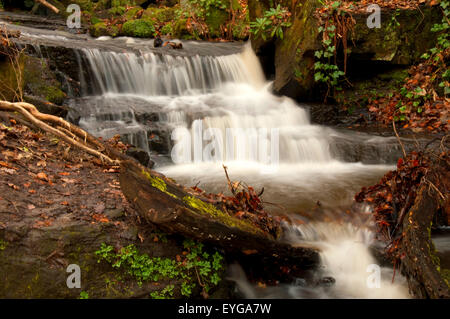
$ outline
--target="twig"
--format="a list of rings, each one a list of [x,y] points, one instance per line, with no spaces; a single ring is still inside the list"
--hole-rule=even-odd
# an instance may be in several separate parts
[[[394,132],[401,147],[405,160],[407,156],[406,153],[404,146],[397,132],[396,125],[395,126],[395,121],[392,122],[393,126]]]
[[[223,164],[223,166],[226,176],[228,183],[229,186],[231,191],[232,191],[233,195],[237,195],[236,194],[235,190],[230,179],[227,171],[227,167]]]

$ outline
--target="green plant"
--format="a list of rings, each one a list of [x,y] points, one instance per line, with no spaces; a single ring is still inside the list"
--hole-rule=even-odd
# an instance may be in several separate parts
[[[174,285],[167,285],[163,290],[150,293],[150,295],[152,298],[153,299],[168,299],[172,297],[173,297],[174,291]]]
[[[393,30],[395,28],[400,26],[400,24],[397,19],[397,18],[400,14],[400,9],[398,9],[392,14],[391,19],[388,25],[388,30]]]
[[[79,299],[89,299],[89,294],[87,292],[83,291],[81,291],[80,294]]]
[[[341,86],[338,86],[341,77],[345,75],[345,72],[341,71],[337,65],[333,63],[331,59],[335,56],[336,52],[336,47],[332,40],[335,38],[336,26],[331,22],[327,27],[319,26],[319,33],[325,33],[325,37],[324,35],[322,42],[323,49],[315,51],[315,56],[318,61],[314,65],[315,75],[314,73],[314,78],[316,82],[321,82],[327,85],[327,92],[325,98],[326,99],[332,89],[341,90]]]
[[[450,12],[450,1],[441,1],[440,5],[443,13],[443,17],[440,24],[434,24],[431,30],[433,32],[439,33],[437,40],[437,46],[431,49],[429,54],[427,53],[421,56],[426,59],[431,59],[433,63],[437,64],[438,69],[436,73],[439,77],[439,81],[438,86],[444,91],[444,95],[450,94],[449,81],[450,83],[450,72],[444,57],[446,51],[448,55],[448,51],[450,46],[450,34],[449,30],[450,28],[449,24]]]
[[[1,251],[5,250],[8,244],[6,241],[0,239],[0,251]]]
[[[105,261],[112,265],[116,269],[121,269],[131,276],[136,279],[139,285],[146,281],[151,281],[156,282],[160,280],[167,279],[177,280],[181,281],[181,294],[188,297],[192,294],[194,288],[199,284],[203,291],[203,295],[206,296],[211,287],[215,286],[221,281],[220,274],[223,269],[223,256],[216,252],[212,254],[204,250],[203,244],[195,242],[191,240],[186,240],[182,243],[186,251],[184,260],[176,260],[167,258],[151,257],[145,254],[139,254],[135,245],[130,245],[125,247],[116,252],[113,247],[102,243],[100,249],[94,253],[99,257],[98,262]],[[173,296],[173,290],[168,286],[163,291],[153,294],[152,297]]]
[[[290,27],[291,23],[289,20],[291,14],[287,8],[282,7],[278,4],[276,8],[271,8],[265,12],[263,17],[259,18],[256,18],[256,21],[250,23],[250,32],[255,35],[256,38],[260,37],[264,40],[267,40],[268,37],[273,38],[275,37],[281,39],[284,37],[283,28]]]
[[[191,4],[197,7],[197,11],[198,15],[199,16],[203,18],[208,17],[214,9],[219,9],[223,10],[227,9],[226,1],[222,0],[190,0]]]

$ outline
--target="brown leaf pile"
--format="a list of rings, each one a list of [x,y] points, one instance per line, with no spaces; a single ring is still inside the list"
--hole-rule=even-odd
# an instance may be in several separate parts
[[[442,167],[450,168],[450,153],[448,149],[438,154],[423,152],[411,152],[405,159],[401,158],[398,160],[397,169],[386,174],[379,183],[371,187],[362,189],[355,197],[355,202],[369,204],[373,209],[373,214],[378,230],[384,239],[388,242],[387,251],[388,255],[395,259],[401,257],[397,255],[401,244],[402,234],[402,226],[403,220],[410,209],[414,204],[419,188],[425,183],[439,191],[442,196],[446,197],[447,190],[449,181],[444,178],[442,174]],[[432,184],[428,178],[432,175],[438,178],[433,178],[434,184]]]
[[[362,203],[363,202],[367,203],[374,207],[373,212],[379,231],[384,235],[385,239],[390,239],[395,228],[400,222],[405,212],[411,205],[414,201],[418,188],[430,165],[429,160],[420,153],[411,152],[405,160],[401,158],[398,160],[397,169],[386,174],[379,183],[368,188],[363,188],[355,197],[356,202]]]
[[[222,193],[217,194],[207,193],[203,190],[195,186],[192,188],[196,193],[205,197],[213,204],[219,207],[231,216],[241,219],[249,221],[255,226],[277,238],[281,220],[281,217],[277,216],[272,217],[269,213],[265,211],[261,197],[263,190],[258,194],[256,192],[253,187],[243,187],[238,183],[234,183],[234,185],[230,185],[234,196],[227,196]],[[242,190],[237,191],[238,187]]]
[[[447,64],[446,63],[450,57],[450,49],[448,49],[439,56],[440,60],[429,59],[424,62],[412,67],[409,71],[409,76],[405,81],[402,89],[408,92],[415,92],[416,98],[409,98],[397,92],[390,97],[369,100],[369,111],[375,114],[379,122],[386,124],[390,124],[394,121],[402,122],[404,128],[410,128],[417,132],[425,130],[432,131],[447,131],[450,127],[450,102],[438,88],[438,84],[441,80],[437,76]],[[404,109],[399,108],[404,105]]]

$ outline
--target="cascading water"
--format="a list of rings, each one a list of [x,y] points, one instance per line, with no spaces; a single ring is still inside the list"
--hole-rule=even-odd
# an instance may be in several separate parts
[[[267,287],[263,288],[255,286],[249,283],[243,270],[236,263],[229,268],[229,279],[236,282],[239,290],[246,298],[349,298],[386,299],[401,299],[409,297],[405,278],[398,274],[394,274],[392,268],[379,266],[368,248],[374,243],[374,234],[366,227],[353,225],[349,223],[323,222],[312,222],[314,223],[291,227],[290,242],[295,243],[310,244],[320,249],[321,268],[315,273],[312,279],[317,281],[321,278],[333,278],[335,282],[331,284],[308,284],[305,280],[300,278],[290,285],[284,284],[277,287]]]
[[[82,85],[86,90],[81,98],[72,99],[70,104],[76,111],[72,118],[79,121],[79,125],[95,135],[107,138],[120,134],[130,143],[150,152],[156,163],[156,169],[184,184],[198,186],[211,192],[220,192],[228,190],[221,163],[226,163],[231,179],[244,181],[257,188],[265,188],[263,200],[277,205],[266,207],[274,212],[281,210],[294,216],[298,213],[308,211],[320,201],[322,208],[349,207],[353,194],[363,186],[373,183],[392,167],[387,165],[366,165],[339,161],[330,146],[340,133],[332,129],[311,124],[306,109],[287,98],[274,96],[264,78],[258,60],[248,45],[241,53],[226,54],[227,48],[224,44],[205,45],[187,41],[182,52],[151,49],[152,41],[128,39],[72,40],[58,38],[59,43],[64,41],[79,54]],[[381,288],[367,288],[367,266],[376,263],[369,248],[373,241],[373,234],[355,221],[342,223],[312,221],[308,224],[293,228],[290,240],[298,244],[310,243],[321,247],[322,269],[317,271],[316,276],[332,276],[336,281],[332,287],[305,287],[301,278],[294,284],[262,289],[248,283],[238,266],[233,266],[231,276],[246,297],[276,297],[311,298],[335,297],[354,298],[409,297],[398,273],[395,284],[389,284],[393,272],[382,268]],[[176,128],[184,128],[193,136],[201,130],[200,141],[191,141],[192,153],[186,162],[174,164],[170,157],[172,149],[178,145],[172,134]],[[203,151],[212,140],[203,134],[211,128],[221,133],[223,152],[208,158]],[[239,146],[225,143],[228,129],[243,130],[241,136],[244,142]],[[373,139],[345,132],[346,139],[363,143]],[[266,129],[265,144],[256,139],[260,129]],[[279,154],[274,154],[269,146],[278,139]],[[30,41],[39,41],[43,36],[29,33]],[[55,35],[45,35],[45,41],[56,41]],[[279,165],[271,165],[275,156]],[[224,52],[218,56],[209,53]],[[268,153],[261,159],[260,153]],[[381,138],[378,144],[386,142]]]

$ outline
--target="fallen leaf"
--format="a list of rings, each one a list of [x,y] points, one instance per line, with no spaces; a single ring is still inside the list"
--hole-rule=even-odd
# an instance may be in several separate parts
[[[49,180],[46,174],[42,172],[41,172],[37,174],[36,177],[41,180],[46,181],[48,182]]]

